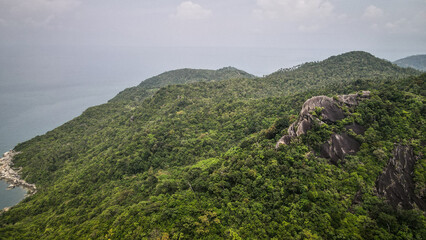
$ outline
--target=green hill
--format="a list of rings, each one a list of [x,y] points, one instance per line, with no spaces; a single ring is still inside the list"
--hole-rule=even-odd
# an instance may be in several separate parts
[[[422,71],[426,71],[426,55],[415,55],[411,56],[397,60],[394,63],[399,66],[407,68],[408,67]]]
[[[192,69],[182,69],[170,71],[166,72],[154,77],[147,79],[139,84],[138,86],[126,89],[113,98],[111,101],[126,101],[131,100],[136,101],[140,101],[149,96],[152,96],[159,88],[168,86],[169,85],[184,84],[189,83],[200,82],[221,81],[219,80],[238,78],[254,78],[254,76],[245,72],[232,67],[226,67],[216,70]]]
[[[258,78],[242,73],[218,76],[219,71],[181,70],[166,73],[142,82],[139,86],[124,91],[108,103],[87,109],[82,115],[47,133],[16,146],[15,167],[22,167],[22,175],[28,182],[37,184],[38,192],[0,216],[0,239],[188,239],[306,239],[425,239],[425,210],[395,207],[384,197],[377,193],[376,181],[391,160],[396,143],[412,148],[417,160],[413,173],[412,191],[423,200],[425,193],[424,127],[425,75],[411,69],[402,68],[363,52],[351,52],[314,63],[306,63],[294,70],[281,70],[263,78]],[[312,96],[355,93],[362,90],[371,90],[371,96],[356,107],[344,108],[346,118],[336,123],[315,126],[304,135],[293,139],[291,145],[275,148],[277,142],[297,118],[303,103]],[[319,155],[318,148],[334,133],[346,132],[345,126],[350,123],[360,124],[366,130],[363,135],[354,135],[360,146],[356,154],[346,156],[338,165]],[[139,89],[154,89],[147,95]]]

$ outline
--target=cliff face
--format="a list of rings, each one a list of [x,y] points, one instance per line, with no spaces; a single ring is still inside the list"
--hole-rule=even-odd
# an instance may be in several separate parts
[[[389,203],[394,207],[401,207],[405,209],[411,209],[416,206],[422,210],[426,210],[426,203],[421,197],[416,195],[414,190],[415,186],[412,175],[414,170],[415,164],[417,160],[413,152],[413,150],[410,146],[396,145],[393,151],[393,156],[389,161],[383,172],[376,181],[376,189],[379,196],[386,198]]]
[[[346,117],[345,112],[341,109],[344,105],[351,107],[357,106],[359,102],[371,96],[369,91],[365,91],[360,94],[341,95],[337,97],[337,100],[326,96],[318,96],[310,98],[304,103],[300,112],[298,120],[291,124],[288,130],[288,134],[284,136],[277,142],[276,147],[278,148],[281,144],[288,145],[293,138],[305,134],[316,124],[334,124]],[[346,154],[355,154],[359,149],[360,145],[356,139],[346,133],[333,133],[328,141],[320,146],[320,155],[325,158],[329,159],[333,164],[337,164],[339,160],[342,160]],[[355,123],[344,127],[348,130],[350,129],[357,134],[363,134],[364,130],[362,126]]]
[[[375,190],[377,195],[385,199],[395,208],[400,207],[404,209],[418,208],[424,211],[426,208],[424,197],[425,190],[421,190],[419,195],[415,195],[415,183],[413,179],[413,173],[415,164],[418,159],[414,154],[412,147],[395,144],[392,158],[388,161],[387,165],[376,181],[376,186]],[[360,94],[340,95],[335,99],[325,96],[318,96],[308,99],[303,105],[298,118],[288,129],[288,134],[284,136],[276,143],[276,149],[282,144],[289,145],[294,138],[305,134],[317,124],[335,124],[346,117],[346,113],[342,110],[344,106],[351,108],[356,107],[360,101],[370,97],[370,92],[366,91]],[[365,131],[364,127],[356,123],[352,123],[343,127],[348,131],[340,132],[334,132],[326,142],[320,145],[319,156],[329,159],[332,164],[337,164],[344,159],[347,154],[354,154],[360,150],[360,143],[353,137],[348,132],[352,131],[356,134],[363,135]]]
[[[327,142],[321,145],[320,155],[325,158],[329,159],[333,164],[337,164],[339,160],[343,160],[347,154],[354,154],[359,151],[360,143],[352,137],[346,133],[342,133],[338,134],[334,133]]]

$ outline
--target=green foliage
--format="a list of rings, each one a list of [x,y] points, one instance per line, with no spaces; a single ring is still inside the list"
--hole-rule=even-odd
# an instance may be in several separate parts
[[[16,167],[22,167],[22,175],[27,181],[36,183],[40,191],[0,216],[0,239],[223,239],[425,239],[425,214],[419,210],[395,210],[373,193],[376,179],[386,164],[395,143],[411,144],[419,156],[424,152],[424,106],[425,96],[424,82],[426,75],[406,77],[417,72],[400,68],[361,52],[353,52],[316,63],[305,64],[295,70],[278,72],[264,78],[242,78],[222,79],[213,72],[182,70],[180,80],[161,78],[148,81],[133,89],[126,90],[109,103],[88,109],[79,117],[44,135],[18,145],[15,149],[22,152],[15,159]],[[316,146],[327,139],[333,131],[341,130],[341,124],[316,126],[304,136],[295,139],[292,144],[275,149],[275,144],[295,119],[304,101],[314,95],[332,95],[356,92],[360,90],[372,90],[372,97],[359,105],[345,121],[359,123],[367,129],[365,136],[358,136],[362,144],[359,153],[347,157],[341,166],[336,166],[317,156]],[[418,192],[425,188],[424,171],[426,165],[423,158],[417,163],[415,177]],[[195,79],[210,82],[195,82],[183,85],[173,85],[191,76]],[[361,202],[353,201],[357,196],[361,196]]]
[[[138,86],[126,89],[118,94],[118,95],[111,100],[112,102],[123,101],[141,101],[148,97],[150,97],[159,89],[169,85],[184,84],[198,82],[204,82],[217,81],[236,78],[254,78],[254,76],[245,72],[232,67],[227,67],[216,70],[192,69],[184,69],[169,71],[143,81]]]
[[[416,69],[422,71],[426,71],[426,55],[414,55],[402,59],[396,60],[394,63],[399,66],[402,67],[408,67]]]

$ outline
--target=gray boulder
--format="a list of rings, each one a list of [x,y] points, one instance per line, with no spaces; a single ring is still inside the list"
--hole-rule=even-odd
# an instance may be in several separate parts
[[[363,91],[359,94],[358,94],[338,95],[338,100],[343,103],[350,106],[355,106],[359,104],[359,100],[360,101],[370,97],[370,91]]]
[[[356,123],[351,123],[353,124],[346,125],[345,128],[347,130],[352,130],[355,134],[359,135],[363,135],[365,131],[365,128],[360,125]]]
[[[325,143],[321,145],[320,150],[320,155],[325,158],[330,159],[331,163],[336,164],[341,160],[348,154],[354,154],[359,151],[360,146],[359,142],[352,137],[345,133],[338,134],[334,133],[329,140]]]
[[[336,122],[345,118],[345,113],[342,109],[343,106],[354,107],[359,104],[359,102],[371,96],[369,91],[364,91],[360,94],[340,95],[335,99],[325,96],[318,96],[310,98],[304,103],[300,112],[298,120],[291,124],[288,130],[288,134],[283,136],[276,144],[276,149],[282,144],[286,145],[290,144],[292,139],[307,133],[316,124],[320,125],[325,123],[330,124],[335,124]],[[346,154],[354,154],[359,150],[360,144],[352,137],[346,133],[334,133],[327,142],[320,147],[320,155],[329,159],[332,163],[337,164],[338,160],[342,160]],[[345,126],[346,130],[351,130],[356,134],[363,134],[365,130],[363,127],[355,123]]]
[[[405,209],[411,209],[416,206],[422,210],[426,210],[426,204],[423,199],[415,194],[415,185],[412,174],[414,170],[416,159],[414,155],[413,150],[410,146],[397,145],[393,151],[393,156],[389,161],[382,174],[378,178],[376,182],[376,189],[379,196],[383,197],[394,207],[401,207]]]
[[[321,112],[320,116],[324,122],[335,122],[344,118],[345,116],[343,111],[332,98],[325,96],[317,96],[309,99],[305,102],[300,113],[300,116],[309,116],[311,119],[312,117],[311,113],[315,111],[318,108],[322,109]]]

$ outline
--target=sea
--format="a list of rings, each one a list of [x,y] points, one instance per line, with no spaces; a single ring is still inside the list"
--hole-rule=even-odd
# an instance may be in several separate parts
[[[22,200],[25,196],[27,192],[26,190],[20,187],[16,187],[12,189],[8,189],[6,188],[10,185],[4,181],[0,181],[0,210],[9,207],[13,206]]]
[[[185,68],[218,69],[223,67],[232,66],[258,76],[267,75],[281,68],[288,68],[306,62],[322,60],[330,56],[339,54],[350,50],[338,49],[299,49],[277,48],[225,47],[152,47],[118,46],[52,46],[9,45],[0,47],[0,152],[2,153],[14,148],[19,143],[45,133],[76,117],[89,107],[105,103],[122,90],[129,87],[135,86],[145,79],[173,69]],[[26,191],[19,187],[12,190],[6,190],[7,183],[0,181],[0,209],[14,205],[23,199]]]

